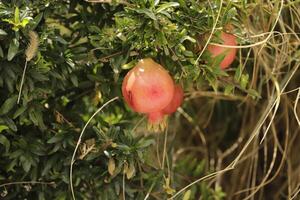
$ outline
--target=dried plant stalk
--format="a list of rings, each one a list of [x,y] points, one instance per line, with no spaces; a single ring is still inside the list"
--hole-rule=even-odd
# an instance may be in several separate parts
[[[30,31],[29,34],[29,43],[27,48],[25,52],[26,60],[22,76],[19,92],[17,103],[19,104],[21,96],[25,76],[27,67],[27,63],[35,57],[37,53],[39,42],[39,38],[37,33],[33,31]]]
[[[110,0],[85,0],[86,2],[93,3],[111,3],[114,1]],[[120,0],[115,3],[117,3],[127,5],[131,5],[129,3],[124,0]]]
[[[27,48],[25,52],[26,57],[26,61],[29,61],[33,59],[36,55],[38,48],[39,42],[39,38],[37,33],[33,31],[30,31],[29,34],[29,38],[30,38],[28,47]]]

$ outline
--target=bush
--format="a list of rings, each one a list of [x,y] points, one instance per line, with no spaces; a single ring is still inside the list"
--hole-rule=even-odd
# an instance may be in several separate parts
[[[284,179],[299,173],[299,158],[294,157],[299,139],[298,98],[295,88],[299,87],[299,23],[297,2],[269,1],[265,3],[240,1],[163,1],[155,0],[101,1],[51,0],[1,0],[0,5],[0,182],[0,190],[2,199],[71,199],[70,171],[72,156],[78,143],[79,147],[75,155],[72,178],[76,199],[144,199],[147,195],[149,199],[238,199],[252,196],[267,199],[277,199],[282,195],[296,196],[299,179]],[[175,115],[170,117],[166,131],[162,133],[153,133],[147,129],[146,118],[131,111],[122,99],[121,86],[124,77],[140,58],[151,57],[168,70],[176,82],[182,84],[185,91],[185,102]],[[237,57],[229,70],[221,70],[219,66],[225,55],[213,58],[205,49],[208,43],[221,43],[219,37],[222,31],[228,31],[236,35],[240,46]],[[104,104],[115,97],[120,97],[106,106],[87,124],[91,116]],[[22,75],[27,64],[23,86]],[[184,187],[196,180],[190,187]],[[86,124],[85,132],[80,132]]]

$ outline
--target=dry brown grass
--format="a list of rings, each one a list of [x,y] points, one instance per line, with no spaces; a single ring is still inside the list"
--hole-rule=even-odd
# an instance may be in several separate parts
[[[187,110],[181,109],[176,128],[170,128],[171,135],[180,132],[181,137],[180,146],[170,146],[178,137],[170,136],[166,144],[168,151],[174,152],[171,166],[176,166],[176,162],[188,152],[194,151],[200,158],[209,160],[206,166],[207,175],[198,178],[190,177],[187,185],[169,199],[174,199],[185,192],[192,186],[202,181],[208,181],[209,185],[217,187],[221,185],[226,194],[226,199],[297,199],[300,195],[300,158],[299,154],[300,132],[299,114],[300,78],[299,66],[300,62],[299,38],[300,24],[300,9],[299,2],[285,1],[264,1],[264,3],[255,2],[250,15],[240,23],[245,24],[243,30],[245,34],[238,37],[253,42],[250,44],[237,46],[245,57],[240,56],[240,62],[243,67],[252,68],[252,74],[250,87],[260,92],[262,98],[254,101],[249,95],[226,95],[213,92],[201,91],[192,91],[187,94],[186,102],[196,110],[196,114]],[[223,118],[225,124],[233,120],[238,114],[237,128],[230,145],[225,145],[217,138],[222,134],[222,128],[226,129],[225,125],[220,125],[211,118],[223,112],[219,105],[222,102],[230,102],[228,110],[233,108],[238,112],[233,112],[228,115],[219,117]],[[265,20],[259,21],[252,20],[256,17]],[[176,171],[172,171],[173,177],[176,176]]]

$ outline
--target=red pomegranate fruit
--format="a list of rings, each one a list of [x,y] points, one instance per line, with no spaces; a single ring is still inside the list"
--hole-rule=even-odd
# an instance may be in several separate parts
[[[160,65],[154,61],[150,58],[146,58],[139,61],[137,65],[128,72],[123,81],[122,88],[122,92],[125,100],[130,107],[135,111],[141,113],[155,113],[160,111],[170,103],[173,97],[174,89],[174,83],[171,77],[167,71]]]
[[[159,111],[157,112],[150,113],[147,115],[148,119],[148,123],[153,124],[153,125],[162,123],[164,120],[165,114],[163,112]]]
[[[175,85],[174,90],[173,98],[172,99],[168,105],[160,111],[159,112],[149,113],[148,116],[148,122],[152,124],[159,124],[164,121],[165,115],[169,115],[175,112],[182,103],[183,101],[183,92],[182,87],[178,84],[179,85]]]
[[[224,54],[225,56],[221,63],[220,64],[221,69],[225,69],[229,67],[232,62],[234,61],[237,51],[237,49],[235,48],[230,48],[222,47],[214,45],[208,45],[207,50],[211,53],[213,57],[215,57],[221,54]],[[223,32],[221,34],[221,40],[223,41],[222,45],[236,46],[237,44],[236,36]]]
[[[178,85],[175,85],[173,98],[172,99],[170,103],[169,103],[167,107],[166,107],[161,111],[165,114],[171,114],[175,112],[182,103],[183,99],[183,94],[184,96],[183,90],[181,86],[182,85],[176,84]]]

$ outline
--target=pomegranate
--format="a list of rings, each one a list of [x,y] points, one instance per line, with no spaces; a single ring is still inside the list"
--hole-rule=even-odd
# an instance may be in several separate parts
[[[171,114],[175,112],[176,112],[177,108],[182,104],[183,98],[183,92],[182,87],[178,84],[179,85],[175,85],[173,98],[172,99],[170,103],[169,103],[167,107],[166,107],[161,111],[165,114]]]
[[[123,81],[122,88],[122,92],[125,100],[130,107],[135,111],[141,113],[155,113],[160,111],[170,103],[173,97],[174,89],[174,84],[173,80],[169,74],[162,66],[155,62],[151,58],[147,58],[139,61],[137,65],[132,69],[128,72]]]
[[[146,116],[148,116],[148,123],[153,124],[159,124],[163,122],[164,121],[164,117],[165,117],[163,112],[161,111],[159,111],[157,112],[150,113]]]
[[[232,62],[234,61],[237,51],[237,49],[233,48],[227,48],[214,45],[208,45],[207,50],[211,53],[213,57],[215,57],[221,54],[225,54],[225,56],[221,63],[220,64],[221,69],[225,69],[229,67]],[[236,36],[222,32],[221,34],[221,38],[223,41],[222,45],[223,44],[226,45],[235,46],[237,45]]]
[[[172,99],[168,105],[160,111],[151,113],[148,114],[148,122],[153,125],[158,125],[163,129],[165,128],[166,124],[166,116],[167,116],[175,112],[182,103],[183,99],[183,92],[182,87],[178,84],[179,85],[175,85],[174,90],[173,98]]]

